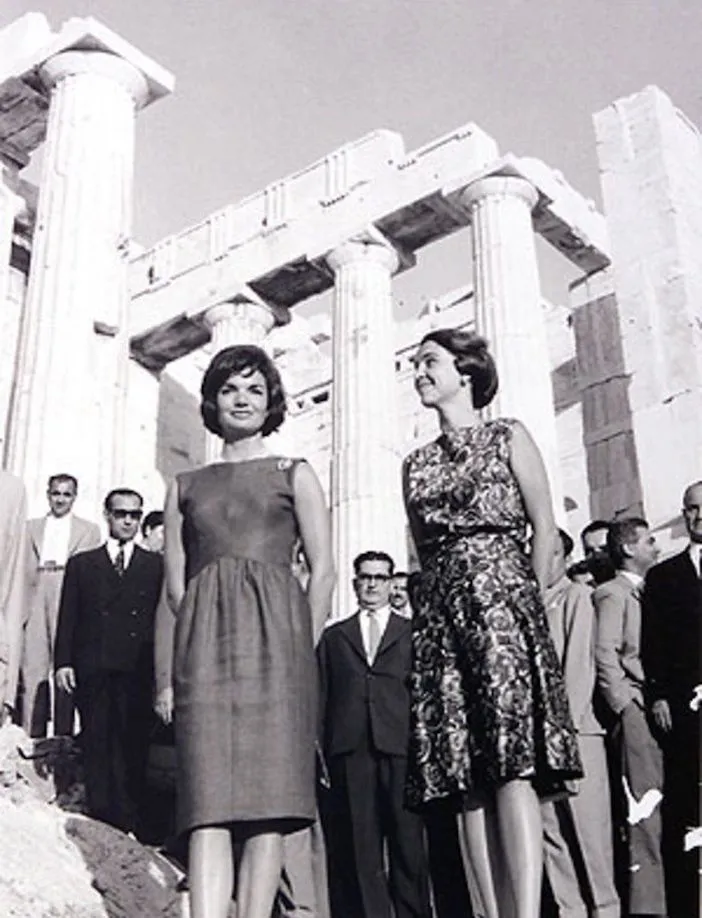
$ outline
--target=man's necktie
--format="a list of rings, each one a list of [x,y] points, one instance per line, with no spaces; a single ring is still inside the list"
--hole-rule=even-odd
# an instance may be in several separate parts
[[[368,613],[368,658],[370,663],[373,663],[381,641],[381,632],[380,625],[376,612],[369,610]]]
[[[125,549],[124,544],[119,544],[117,553],[115,557],[114,566],[115,570],[119,577],[122,577],[125,571],[126,566],[125,561]]]

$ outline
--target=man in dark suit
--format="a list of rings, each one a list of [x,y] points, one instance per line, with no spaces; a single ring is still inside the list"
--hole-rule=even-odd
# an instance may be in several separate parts
[[[646,579],[643,610],[642,654],[652,718],[661,741],[664,762],[663,851],[670,918],[686,918],[697,913],[699,901],[697,869],[698,848],[685,851],[684,839],[688,831],[700,825],[699,804],[700,714],[698,692],[702,679],[700,671],[700,642],[702,635],[702,480],[685,489],[682,512],[690,542],[684,550],[652,568]]]
[[[134,544],[142,514],[142,497],[136,492],[127,488],[112,490],[105,499],[104,510],[109,536],[105,545],[68,559],[61,597],[55,654],[57,687],[75,695],[81,722],[87,798],[90,814],[127,832],[136,832],[143,800],[146,760],[152,707],[154,618],[163,579],[163,563],[161,555],[145,551]]]
[[[389,594],[394,564],[389,555],[369,550],[354,560],[354,587],[360,608],[357,614],[325,629],[318,648],[322,699],[322,745],[328,766],[330,786],[320,801],[329,865],[330,900],[333,918],[404,918],[428,918],[430,912],[426,858],[421,818],[403,807],[410,709],[407,683],[411,656],[411,624],[389,609]],[[389,872],[385,871],[385,845]]]

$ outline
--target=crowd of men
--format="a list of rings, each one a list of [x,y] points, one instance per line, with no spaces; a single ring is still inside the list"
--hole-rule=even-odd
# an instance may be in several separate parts
[[[699,794],[702,586],[702,480],[685,489],[681,510],[689,542],[682,551],[659,563],[656,542],[645,520],[637,516],[591,522],[580,535],[584,559],[572,565],[573,540],[561,530],[551,568],[545,608],[564,674],[585,773],[571,795],[543,802],[545,915],[693,918],[698,911]],[[4,518],[0,531],[0,684],[5,702],[2,718],[13,717],[33,736],[81,734],[88,806],[92,815],[139,837],[147,795],[145,762],[154,727],[154,625],[163,579],[163,516],[157,510],[144,517],[142,496],[126,487],[108,493],[103,508],[107,539],[101,539],[99,526],[72,513],[79,486],[72,474],[55,474],[48,481],[48,514],[27,522],[24,490],[16,478],[0,473],[0,495]],[[408,677],[411,661],[411,613],[407,572],[397,571],[391,556],[370,549],[354,559],[351,585],[357,600],[357,614],[326,627],[318,648],[321,693],[319,747],[319,823],[287,838],[279,901],[280,914],[343,918],[464,918],[472,913],[452,804],[436,804],[420,817],[404,808],[403,795],[409,725]]]

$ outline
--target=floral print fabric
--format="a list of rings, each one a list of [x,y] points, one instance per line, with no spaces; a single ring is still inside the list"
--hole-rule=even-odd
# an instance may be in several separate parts
[[[411,677],[412,721],[406,793],[408,805],[415,808],[439,798],[492,787],[519,777],[530,777],[543,795],[562,791],[565,781],[583,774],[560,667],[550,634],[538,586],[526,552],[527,519],[520,491],[510,466],[510,443],[514,421],[502,419],[450,432],[409,455],[404,466],[405,498],[423,570],[413,589],[413,661]]]

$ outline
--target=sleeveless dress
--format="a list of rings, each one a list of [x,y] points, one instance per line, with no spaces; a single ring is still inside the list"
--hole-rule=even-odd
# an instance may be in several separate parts
[[[411,730],[406,791],[407,804],[415,809],[439,799],[478,789],[489,789],[519,777],[529,777],[540,795],[563,792],[567,780],[583,776],[558,656],[552,642],[538,584],[526,552],[527,519],[521,493],[510,466],[510,443],[514,421],[501,419],[473,427],[454,430],[408,455],[404,466],[405,500],[415,533],[422,571],[413,587],[413,660],[411,678]]]
[[[316,673],[310,612],[306,597],[290,568],[298,532],[292,482],[296,461],[266,457],[235,463],[219,462],[177,476],[179,506],[183,517],[182,538],[186,556],[186,591],[177,618],[174,649],[174,695],[176,743],[178,765],[177,824],[181,833],[199,826],[259,820],[283,820],[291,830],[312,822],[314,815],[314,749],[316,718]]]

